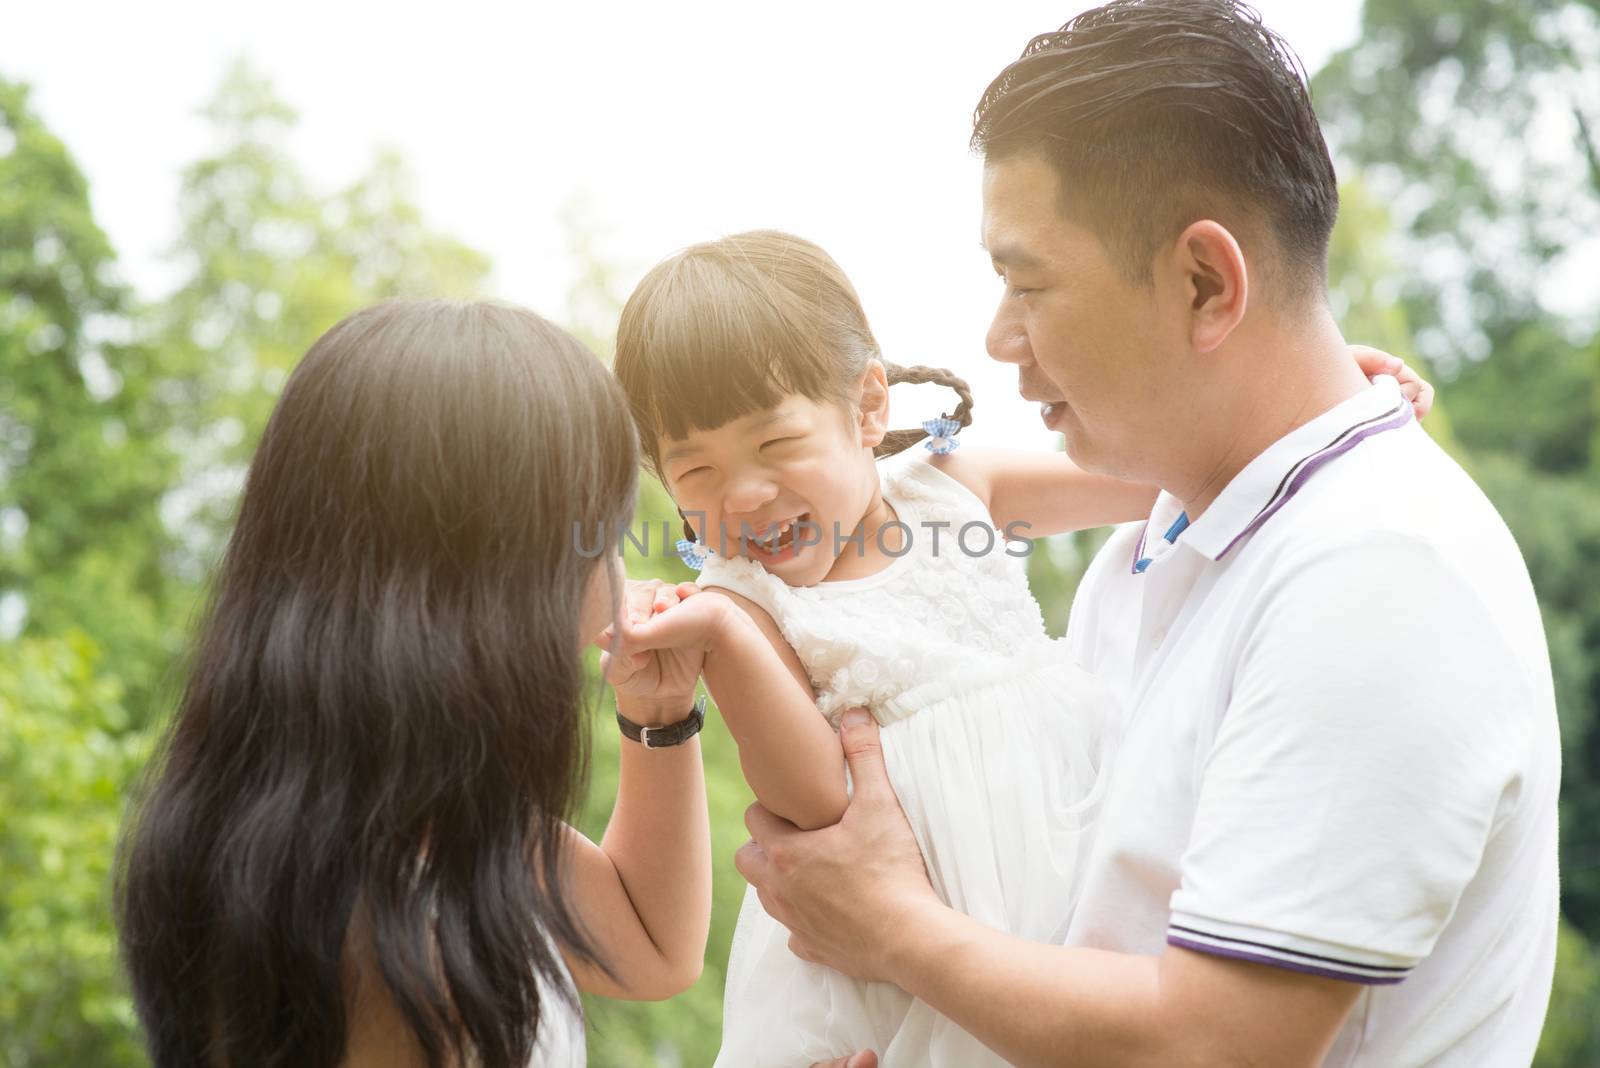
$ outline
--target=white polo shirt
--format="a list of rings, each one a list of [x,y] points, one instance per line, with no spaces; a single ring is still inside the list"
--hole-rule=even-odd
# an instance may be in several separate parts
[[[1473,482],[1418,426],[1393,379],[1386,378],[1278,441],[1247,466],[1192,525],[1175,499],[1163,493],[1148,522],[1118,529],[1093,563],[1076,596],[1068,637],[1075,655],[1126,700],[1124,733],[1068,943],[1153,956],[1167,944],[1363,984],[1364,990],[1324,1065],[1341,1067],[1526,1066],[1537,1044],[1552,980],[1558,915],[1557,850],[1558,736],[1551,674],[1539,611],[1521,555],[1500,518]]]

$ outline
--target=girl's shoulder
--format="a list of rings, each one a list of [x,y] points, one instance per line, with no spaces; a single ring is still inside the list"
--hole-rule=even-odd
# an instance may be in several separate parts
[[[784,600],[789,587],[758,564],[746,557],[709,552],[695,581],[701,588],[718,587],[737,593],[756,603],[775,619],[781,619]]]
[[[897,497],[919,505],[929,519],[966,522],[971,521],[990,522],[990,514],[987,504],[962,475],[965,468],[950,456],[897,456],[888,458],[880,463],[880,483],[892,500]]]

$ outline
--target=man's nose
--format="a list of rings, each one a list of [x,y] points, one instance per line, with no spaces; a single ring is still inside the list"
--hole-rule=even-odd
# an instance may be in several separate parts
[[[1003,299],[986,334],[985,344],[989,356],[996,361],[1009,364],[1026,364],[1032,361],[1031,347],[1021,319],[1009,306],[1012,302]]]

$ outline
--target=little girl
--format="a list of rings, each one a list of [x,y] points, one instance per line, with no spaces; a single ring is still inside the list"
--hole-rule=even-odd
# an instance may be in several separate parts
[[[738,746],[743,773],[763,807],[803,828],[826,826],[842,816],[849,789],[836,732],[842,711],[864,705],[877,720],[889,777],[923,853],[933,887],[948,904],[996,928],[1036,942],[1058,941],[1070,916],[1089,827],[1117,720],[1105,696],[1047,632],[1026,580],[1019,540],[1146,517],[1156,491],[1085,473],[1061,455],[954,448],[950,435],[971,418],[966,384],[942,371],[885,365],[852,286],[825,251],[791,235],[762,230],[695,246],[654,267],[627,302],[620,321],[615,368],[640,429],[643,451],[699,537],[692,553],[707,591],[663,612],[634,635],[641,648],[692,646],[705,650],[703,677]],[[1003,1061],[947,1019],[890,984],[860,982],[793,956],[784,930],[749,891],[737,923],[727,977],[721,1066],[793,1068],[871,1048],[885,1067],[1002,1065]],[[888,431],[888,384],[928,380],[951,386],[961,399],[953,420],[929,421],[931,453],[877,463],[925,437],[922,431]]]

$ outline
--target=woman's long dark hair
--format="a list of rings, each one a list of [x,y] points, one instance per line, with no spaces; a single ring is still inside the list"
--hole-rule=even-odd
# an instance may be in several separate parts
[[[573,530],[615,530],[630,517],[637,467],[635,435],[619,388],[597,359],[567,334],[526,310],[490,304],[394,302],[355,313],[322,336],[289,379],[257,451],[180,705],[123,839],[117,898],[121,946],[157,1068],[337,1065],[345,1053],[349,988],[342,980],[353,916],[359,915],[375,965],[428,1062],[524,1068],[534,1047],[543,991],[573,997],[547,933],[593,961],[592,945],[562,893],[561,821],[571,815],[587,773],[579,619],[596,562],[579,554]]]

